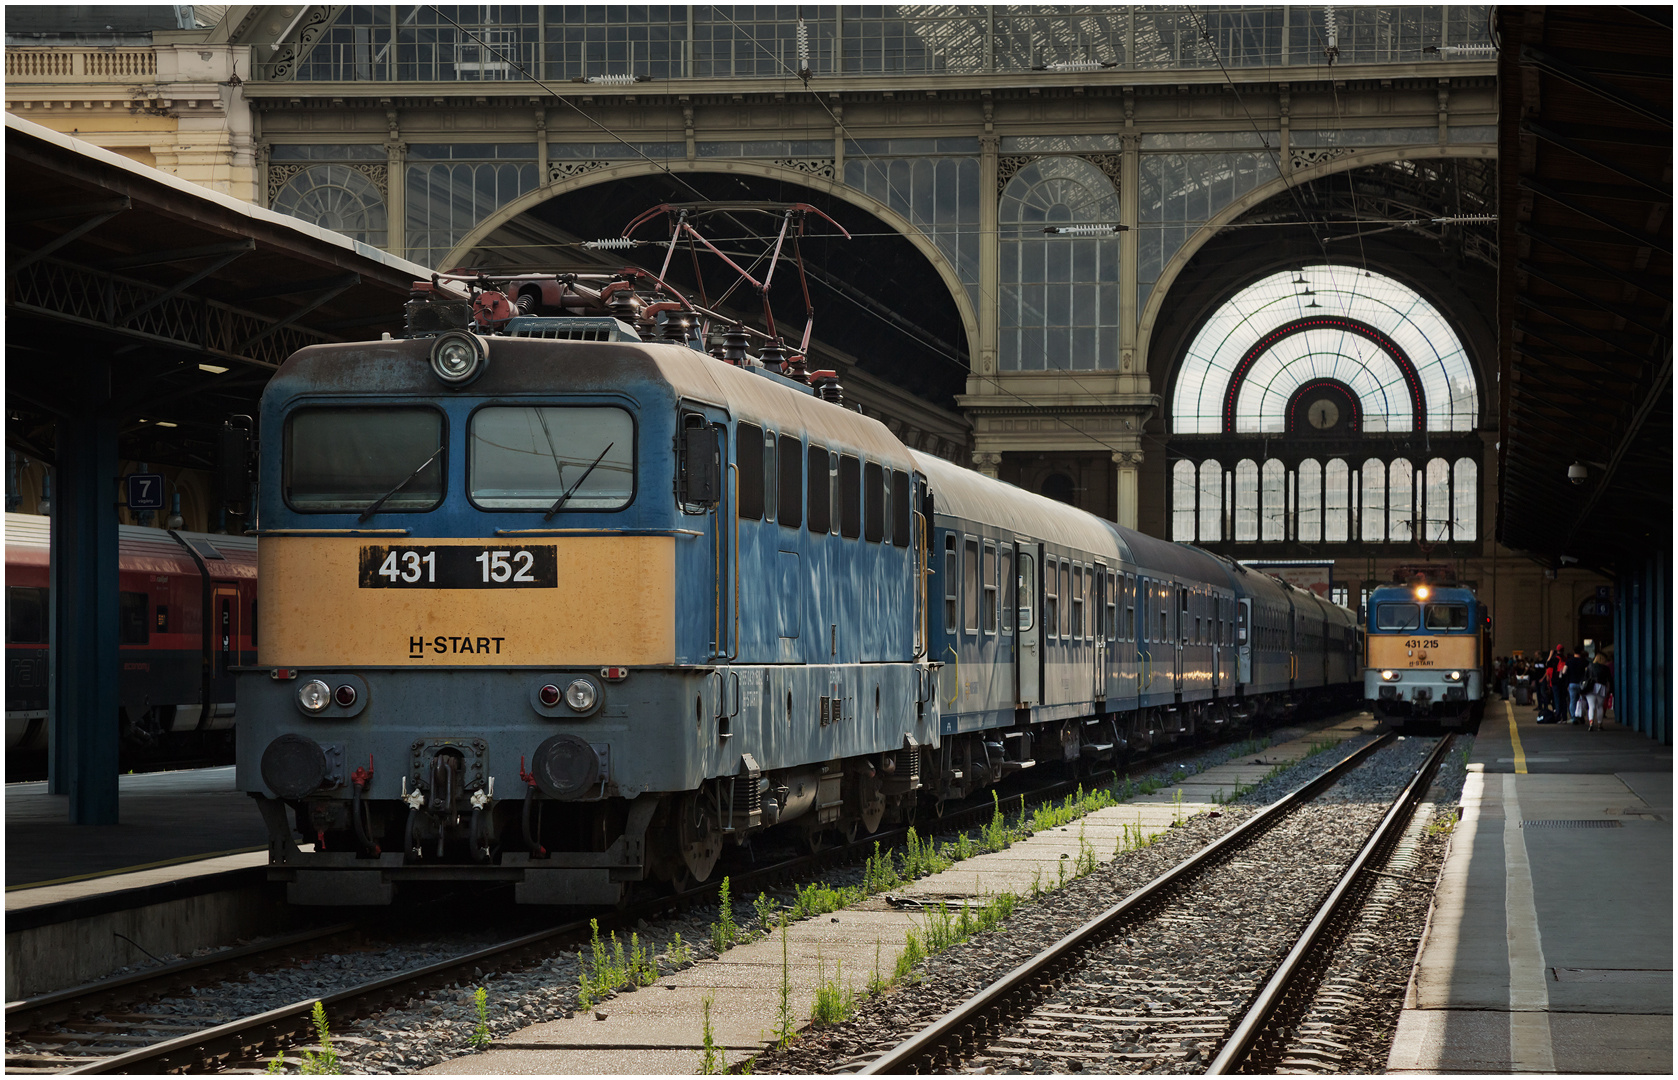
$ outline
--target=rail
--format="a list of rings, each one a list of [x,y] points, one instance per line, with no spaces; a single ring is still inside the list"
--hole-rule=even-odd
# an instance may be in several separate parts
[[[1169,886],[1211,864],[1227,851],[1245,842],[1361,764],[1367,757],[1396,738],[1391,732],[1347,755],[1326,772],[1260,811],[1246,822],[1148,883],[972,997],[933,1023],[861,1069],[862,1074],[924,1073],[970,1032],[984,1027],[993,1013],[1004,1011],[1009,1001],[1074,959],[1080,952],[1105,937],[1135,911],[1155,900]]]
[[[1289,953],[1232,1033],[1208,1070],[1208,1075],[1226,1075],[1240,1069],[1263,1031],[1294,984],[1312,951],[1321,939],[1347,896],[1374,856],[1389,844],[1407,824],[1414,808],[1454,740],[1452,736],[1442,738],[1408,785],[1394,801],[1381,823],[1371,835]]]

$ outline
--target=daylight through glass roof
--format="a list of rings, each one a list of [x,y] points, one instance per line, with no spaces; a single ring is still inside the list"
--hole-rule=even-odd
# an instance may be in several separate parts
[[[1426,431],[1470,431],[1480,411],[1477,384],[1462,342],[1438,311],[1410,287],[1386,276],[1345,265],[1316,265],[1272,275],[1247,286],[1219,309],[1201,327],[1180,366],[1173,395],[1171,427],[1174,433],[1280,433],[1286,430],[1286,405],[1297,389],[1313,380],[1330,379],[1343,384],[1359,397],[1365,433],[1414,430],[1413,398],[1419,396]],[[1226,403],[1234,406],[1226,428]]]

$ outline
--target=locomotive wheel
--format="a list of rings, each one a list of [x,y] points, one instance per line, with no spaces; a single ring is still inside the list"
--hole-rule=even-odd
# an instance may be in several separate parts
[[[682,796],[678,807],[677,842],[683,868],[692,882],[703,882],[709,878],[720,855],[722,844],[721,831],[711,802],[701,790]]]

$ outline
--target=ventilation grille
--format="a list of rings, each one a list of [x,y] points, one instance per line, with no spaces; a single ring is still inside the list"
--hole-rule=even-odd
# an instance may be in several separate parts
[[[1606,819],[1560,819],[1558,820],[1525,820],[1520,823],[1523,828],[1595,829],[1610,828],[1622,828],[1622,821]]]
[[[618,341],[639,342],[640,338],[628,325],[614,318],[604,317],[566,317],[516,316],[507,321],[503,333],[508,337],[577,341]]]

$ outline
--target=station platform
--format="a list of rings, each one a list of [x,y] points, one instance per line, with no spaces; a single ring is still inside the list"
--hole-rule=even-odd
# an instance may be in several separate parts
[[[1672,750],[1614,723],[1598,733],[1579,725],[1537,725],[1535,709],[1493,700],[1474,745],[1457,823],[1388,1063],[1388,1071],[1406,1073],[1511,1073],[1671,1074],[1673,1070]]]
[[[205,871],[201,863],[211,859],[214,872],[245,863],[260,865],[266,861],[266,832],[252,799],[235,789],[233,765],[214,768],[124,775],[119,778],[119,824],[111,826],[74,826],[68,823],[67,796],[48,795],[45,781],[9,784],[5,788],[6,885],[7,911],[87,894],[117,885],[128,887]]]

